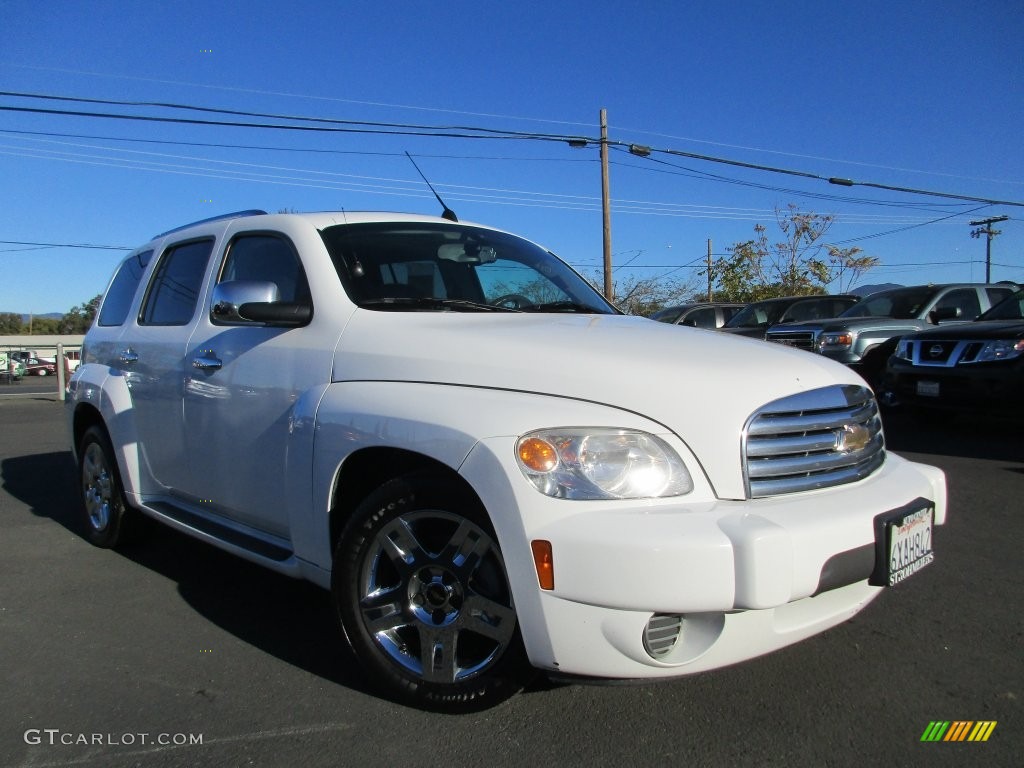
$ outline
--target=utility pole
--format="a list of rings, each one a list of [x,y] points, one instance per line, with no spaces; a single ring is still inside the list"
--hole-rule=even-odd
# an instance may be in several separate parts
[[[707,299],[710,303],[713,299],[713,289],[712,266],[712,242],[711,238],[708,238],[707,243]]]
[[[1001,234],[1001,230],[993,230],[991,224],[1007,220],[1009,216],[999,216],[981,220],[969,222],[971,226],[980,227],[970,233],[972,238],[977,238],[983,235],[986,237],[986,262],[985,283],[991,282],[991,244],[993,237]]]
[[[600,111],[600,128],[601,136],[600,153],[602,184],[603,240],[604,290],[605,298],[611,303],[614,299],[614,293],[612,280],[610,192],[608,154],[607,111],[603,107]]]

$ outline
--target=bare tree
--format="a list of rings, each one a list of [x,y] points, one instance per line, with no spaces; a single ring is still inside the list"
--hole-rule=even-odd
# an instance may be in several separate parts
[[[834,283],[839,293],[850,288],[855,280],[879,263],[878,258],[860,255],[862,251],[857,247],[844,248],[823,242],[823,238],[835,220],[835,215],[800,212],[797,206],[791,204],[784,210],[776,209],[776,220],[783,237],[777,242],[770,244],[766,226],[755,224],[755,239],[730,246],[728,256],[717,259],[711,266],[711,275],[716,297],[725,300],[753,301],[776,296],[823,294]]]

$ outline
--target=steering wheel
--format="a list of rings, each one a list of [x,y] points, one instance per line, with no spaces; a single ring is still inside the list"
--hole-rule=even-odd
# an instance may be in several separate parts
[[[510,293],[500,296],[491,302],[492,305],[509,309],[520,310],[534,305],[534,302],[524,295],[515,293]]]

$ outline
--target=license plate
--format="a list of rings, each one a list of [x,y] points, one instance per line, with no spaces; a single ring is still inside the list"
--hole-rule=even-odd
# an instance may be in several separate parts
[[[885,526],[888,560],[887,585],[893,586],[911,576],[924,567],[933,562],[932,535],[934,511],[933,507],[926,507],[887,521]]]
[[[940,393],[940,387],[939,382],[933,381],[918,381],[916,385],[916,391],[919,396],[938,397]]]

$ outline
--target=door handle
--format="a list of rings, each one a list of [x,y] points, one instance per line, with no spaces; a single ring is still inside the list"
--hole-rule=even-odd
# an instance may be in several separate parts
[[[194,368],[204,371],[212,371],[220,369],[222,366],[222,361],[219,359],[211,357],[197,357],[193,359],[192,364]]]

